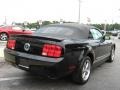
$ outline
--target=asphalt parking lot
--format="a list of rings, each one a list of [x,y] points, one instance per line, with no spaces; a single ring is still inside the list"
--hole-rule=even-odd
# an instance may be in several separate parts
[[[59,80],[51,80],[43,78],[37,75],[33,75],[29,73],[18,69],[13,67],[6,63],[5,62],[2,54],[4,53],[2,51],[5,46],[6,45],[0,45],[0,64],[0,90],[120,90],[120,56],[120,40],[116,39],[113,41],[117,44],[116,51],[115,61],[112,63],[105,63],[93,70],[91,77],[88,82],[84,85],[77,85],[73,83],[68,79],[70,78],[63,78]]]

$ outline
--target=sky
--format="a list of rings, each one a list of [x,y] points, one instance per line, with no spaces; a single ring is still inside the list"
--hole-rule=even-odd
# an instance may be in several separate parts
[[[5,20],[5,16],[7,20],[8,25],[9,24],[13,22],[22,22],[26,21],[31,22],[35,22],[38,20],[48,20],[52,21],[55,20],[60,21],[58,20],[62,19],[66,21],[70,21],[77,22],[78,20],[78,14],[79,8],[78,10],[79,4],[79,0],[0,0],[0,12],[1,10],[0,17],[0,24],[2,24]],[[120,0],[81,0],[80,9],[80,22],[83,23],[120,23]],[[88,22],[88,19],[90,19],[90,22]]]

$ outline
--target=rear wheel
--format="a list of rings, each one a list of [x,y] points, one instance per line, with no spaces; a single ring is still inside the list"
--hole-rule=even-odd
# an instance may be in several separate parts
[[[0,33],[0,40],[5,41],[8,39],[8,35],[5,33]]]
[[[88,80],[90,76],[91,70],[91,61],[90,57],[86,56],[88,57],[85,57],[81,63],[80,63],[78,68],[76,72],[73,73],[73,81],[79,84],[85,84]]]

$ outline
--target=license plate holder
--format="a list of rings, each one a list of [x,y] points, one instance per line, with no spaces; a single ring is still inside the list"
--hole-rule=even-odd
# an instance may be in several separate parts
[[[29,65],[26,59],[23,58],[19,58],[18,61],[18,66],[19,66],[23,68],[29,69]]]

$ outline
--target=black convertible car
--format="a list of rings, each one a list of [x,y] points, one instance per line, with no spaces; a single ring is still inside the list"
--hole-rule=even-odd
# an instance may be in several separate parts
[[[15,66],[21,69],[32,72],[37,73],[41,75],[46,76],[50,78],[58,78],[62,77],[66,75],[71,75],[72,78],[74,82],[81,84],[83,84],[87,82],[90,76],[92,67],[95,66],[104,61],[112,62],[114,60],[115,52],[115,44],[111,42],[110,38],[104,35],[96,28],[92,26],[81,24],[75,24],[72,23],[68,24],[58,24],[50,25],[43,27],[42,27],[38,30],[32,35],[25,35],[11,36],[7,43],[7,45],[4,51],[5,60]]]

